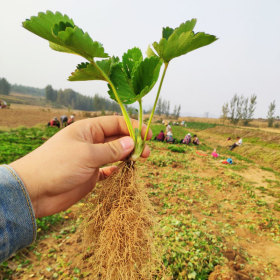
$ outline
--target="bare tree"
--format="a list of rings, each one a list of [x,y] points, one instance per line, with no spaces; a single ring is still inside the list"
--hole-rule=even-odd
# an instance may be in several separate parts
[[[162,114],[166,115],[167,102],[168,101],[164,100],[162,102]]]
[[[170,111],[170,101],[168,101],[167,104],[166,113],[166,117],[169,117]]]
[[[228,119],[229,109],[229,105],[230,104],[226,103],[222,106],[222,113],[221,117],[223,121],[223,123]]]
[[[177,110],[177,105],[174,106],[173,114],[172,114],[174,118],[176,118]]]
[[[249,102],[249,98],[244,98],[243,96],[244,102],[243,101],[242,116],[242,120],[246,120],[249,114],[249,108],[248,104]]]
[[[272,127],[275,119],[275,112],[276,106],[275,99],[274,101],[270,103],[268,110],[267,117],[268,123],[268,127]]]
[[[177,120],[180,116],[181,109],[181,105],[180,104],[177,108],[176,117]]]
[[[229,106],[229,118],[231,122],[231,123],[236,124],[237,124],[239,120],[237,116],[237,106],[239,98],[237,94],[235,94],[231,100]]]
[[[160,98],[159,97],[156,109],[156,114],[160,116],[161,116],[162,112],[162,99]]]
[[[243,124],[247,125],[252,121],[254,113],[256,108],[257,100],[257,96],[253,94],[250,98],[245,98],[243,95],[239,96],[236,93],[231,100],[229,104],[227,103],[223,105],[222,109],[223,113],[223,117],[225,118],[225,116],[230,119],[231,123],[236,124],[240,121],[242,120]]]
[[[247,126],[249,123],[250,122],[252,121],[254,113],[256,108],[257,101],[257,97],[254,93],[250,98],[249,102],[247,97],[246,107],[246,109],[244,105],[243,108],[243,112],[242,116],[243,124]]]
[[[246,102],[246,100],[242,94],[241,96],[237,96],[236,109],[236,118],[238,121],[236,122],[239,122],[243,117],[244,105]],[[248,104],[248,99],[247,102]]]

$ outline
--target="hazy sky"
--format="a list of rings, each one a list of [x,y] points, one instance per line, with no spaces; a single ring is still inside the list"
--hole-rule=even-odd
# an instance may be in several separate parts
[[[207,112],[211,115],[219,116],[223,104],[231,99],[235,93],[247,96],[254,94],[258,96],[256,117],[265,117],[270,102],[276,100],[277,114],[280,114],[280,0],[274,0],[194,0],[143,0],[139,1],[131,0],[122,0],[118,1],[108,0],[99,1],[89,0],[12,0],[6,1],[0,0],[0,77],[5,77],[9,82],[43,88],[49,83],[56,89],[69,87],[83,94],[88,95],[99,93],[103,96],[107,96],[107,87],[105,83],[93,81],[85,82],[68,82],[67,77],[83,59],[77,56],[55,52],[48,47],[47,41],[36,36],[23,28],[21,22],[40,11],[52,10],[68,14],[78,26],[89,33],[93,39],[102,43],[107,53],[120,56],[129,48],[137,46],[145,52],[149,44],[160,39],[163,26],[176,27],[182,22],[192,18],[198,19],[195,31],[203,31],[217,36],[219,40],[210,45],[194,51],[171,62],[163,86],[161,95],[163,99],[170,100],[172,109],[175,104],[181,104],[183,113],[203,115]],[[144,106],[150,106],[154,100],[156,86],[151,94],[144,99]]]

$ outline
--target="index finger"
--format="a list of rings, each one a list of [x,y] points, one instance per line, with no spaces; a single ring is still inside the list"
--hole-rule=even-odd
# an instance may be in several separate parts
[[[92,143],[104,143],[106,138],[115,137],[120,137],[129,135],[129,133],[124,117],[120,116],[105,116],[84,120],[80,122],[84,122],[83,125],[84,128],[88,128],[86,130],[90,132],[92,141]],[[138,121],[131,118],[131,122],[134,129],[138,127]],[[146,130],[146,126],[144,123],[142,127],[141,134],[142,138],[144,137]],[[150,129],[147,138],[148,141],[152,136],[152,132]]]

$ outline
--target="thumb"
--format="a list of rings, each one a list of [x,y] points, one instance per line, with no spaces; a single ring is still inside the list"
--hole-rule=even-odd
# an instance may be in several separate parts
[[[111,163],[122,160],[128,156],[133,150],[134,146],[134,142],[132,138],[127,136],[126,136],[110,142],[99,144],[93,144],[93,152],[94,162],[97,168],[98,167],[99,167],[106,164]]]

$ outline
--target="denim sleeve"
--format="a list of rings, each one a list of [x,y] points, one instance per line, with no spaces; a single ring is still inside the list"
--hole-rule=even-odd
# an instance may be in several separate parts
[[[0,263],[2,262],[18,250],[27,246],[33,242],[36,238],[36,221],[31,202],[28,194],[22,181],[13,169],[7,165],[0,165]]]

